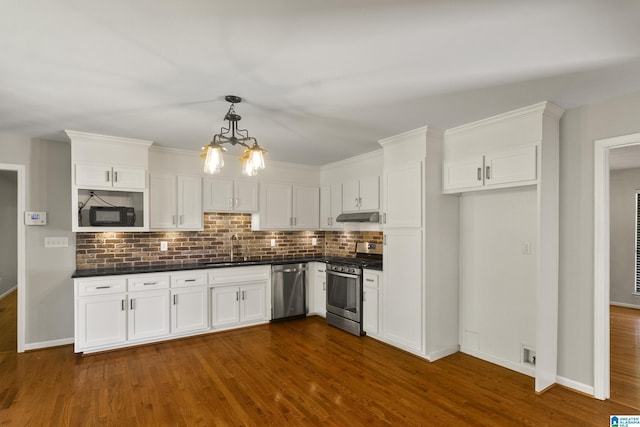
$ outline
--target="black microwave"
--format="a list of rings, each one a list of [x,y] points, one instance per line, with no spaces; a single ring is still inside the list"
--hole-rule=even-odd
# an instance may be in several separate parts
[[[90,209],[90,226],[134,226],[136,217],[134,208],[130,207],[112,207],[92,206]]]

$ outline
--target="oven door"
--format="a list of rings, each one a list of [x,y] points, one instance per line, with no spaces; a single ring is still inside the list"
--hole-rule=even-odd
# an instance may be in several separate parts
[[[361,316],[362,290],[361,277],[357,275],[349,274],[327,270],[326,274],[327,284],[327,312],[329,312],[357,322],[361,322]]]

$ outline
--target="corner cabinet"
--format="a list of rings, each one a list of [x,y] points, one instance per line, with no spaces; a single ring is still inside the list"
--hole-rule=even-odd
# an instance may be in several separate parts
[[[178,229],[183,230],[203,230],[202,194],[202,181],[200,177],[164,175],[152,175],[150,179],[150,228],[154,230]]]
[[[147,181],[148,159],[148,149],[153,142],[71,131],[65,131],[71,141],[72,181],[72,232],[89,231],[149,231],[149,198]],[[132,225],[110,226],[91,226],[89,213],[92,206],[113,206],[133,208],[135,213],[135,221]]]
[[[258,214],[254,214],[252,218],[252,230],[285,230],[296,229],[311,230],[320,228],[320,194],[319,187],[271,183],[266,183],[260,185],[260,209]]]

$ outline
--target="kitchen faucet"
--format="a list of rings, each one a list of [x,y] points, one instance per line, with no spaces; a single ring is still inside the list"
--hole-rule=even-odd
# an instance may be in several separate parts
[[[238,241],[237,240],[237,235],[235,234],[233,234],[230,239],[230,261],[233,262],[234,260],[234,240]]]

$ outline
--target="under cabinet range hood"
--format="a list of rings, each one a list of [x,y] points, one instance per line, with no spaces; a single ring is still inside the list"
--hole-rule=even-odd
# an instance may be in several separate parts
[[[336,219],[337,222],[358,222],[379,223],[380,219],[379,212],[359,212],[357,213],[347,213],[339,215]]]

